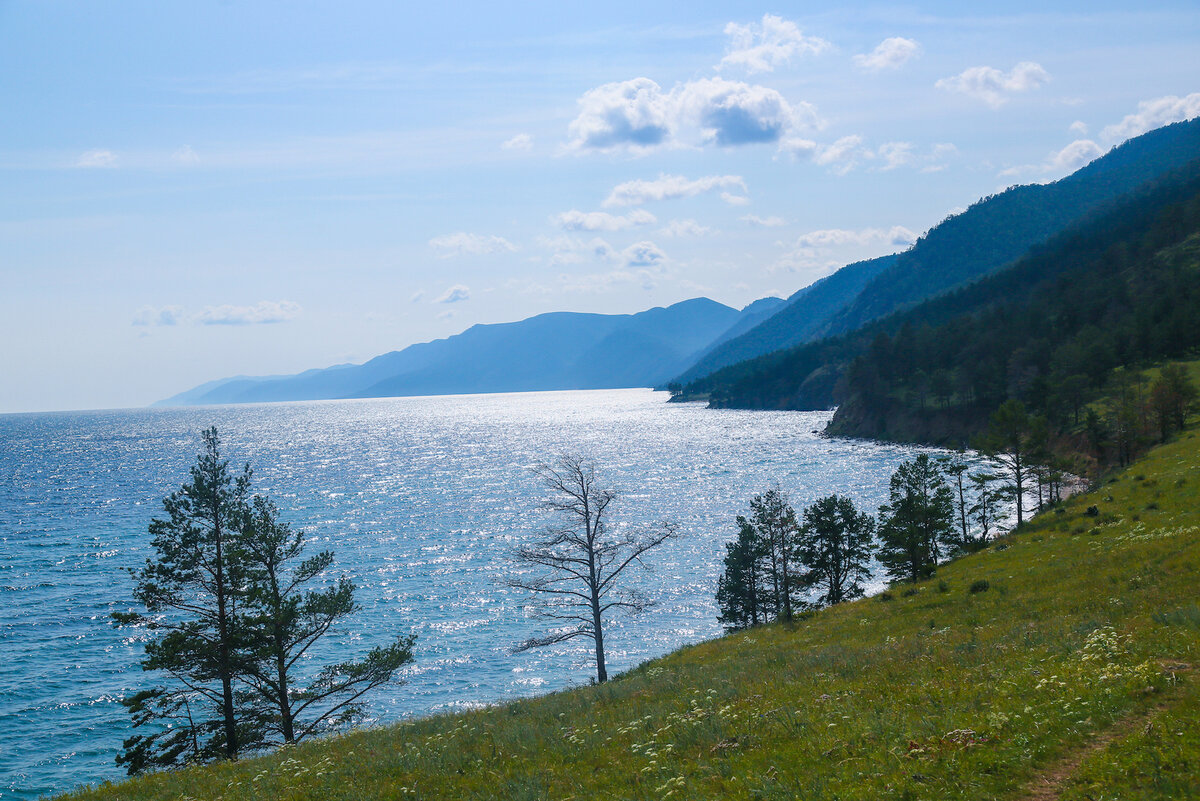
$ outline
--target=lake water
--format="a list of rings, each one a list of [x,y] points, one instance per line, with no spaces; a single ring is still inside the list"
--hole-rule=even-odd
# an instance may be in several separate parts
[[[829,413],[714,411],[695,404],[667,404],[665,392],[618,390],[321,402],[184,409],[150,409],[0,416],[0,798],[30,798],[122,776],[113,759],[131,728],[120,698],[154,683],[139,667],[143,635],[110,626],[110,612],[127,608],[132,584],[123,570],[150,557],[147,523],[161,512],[161,498],[181,485],[200,448],[199,430],[217,425],[232,464],[252,463],[256,490],[275,499],[287,521],[307,532],[311,551],[334,549],[339,569],[355,578],[362,610],[314,656],[314,665],[343,660],[409,631],[417,635],[416,659],[403,685],[378,691],[369,705],[373,721],[386,721],[547,692],[589,680],[594,671],[584,640],[513,656],[511,646],[544,629],[525,611],[528,597],[506,587],[512,548],[550,522],[537,505],[546,495],[529,468],[566,451],[595,459],[605,483],[621,492],[612,521],[635,526],[675,520],[686,535],[649,555],[657,570],[635,581],[658,605],[640,617],[614,620],[606,631],[610,675],[681,646],[720,634],[714,597],[725,542],[736,535],[734,520],[753,496],[778,483],[799,507],[830,492],[846,493],[871,513],[884,500],[890,473],[915,451],[907,447],[819,438]]]

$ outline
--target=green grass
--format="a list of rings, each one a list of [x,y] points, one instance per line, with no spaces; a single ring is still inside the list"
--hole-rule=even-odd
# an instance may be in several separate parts
[[[830,609],[790,626],[775,625],[691,646],[640,667],[608,683],[482,710],[351,733],[253,759],[148,776],[69,794],[70,799],[694,799],[1020,799],[1032,782],[1083,751],[1088,756],[1062,780],[1067,799],[1186,798],[1200,794],[1200,606],[1200,436],[1190,430],[1084,496],[1076,497],[984,551],[944,566],[912,595],[867,599]],[[984,580],[987,591],[969,591]]]

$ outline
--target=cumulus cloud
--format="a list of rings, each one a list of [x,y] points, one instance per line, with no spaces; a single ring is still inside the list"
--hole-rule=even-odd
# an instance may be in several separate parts
[[[190,145],[184,145],[171,155],[171,160],[176,164],[184,166],[192,166],[200,163],[200,157]]]
[[[1125,116],[1121,122],[1107,126],[1101,131],[1101,137],[1107,142],[1118,143],[1158,127],[1172,123],[1191,119],[1200,115],[1200,93],[1193,93],[1183,97],[1175,96],[1167,96],[1140,102],[1136,113]]]
[[[795,23],[771,14],[764,14],[761,23],[752,23],[741,25],[731,22],[726,25],[724,33],[731,38],[726,54],[717,66],[718,70],[730,67],[740,68],[750,73],[773,71],[776,67],[788,64],[794,56],[817,55],[831,48],[831,43],[818,37],[805,35]]]
[[[1041,86],[1050,80],[1050,76],[1046,70],[1035,62],[1020,62],[1007,73],[991,66],[982,66],[972,67],[955,76],[938,80],[935,85],[938,89],[965,94],[983,101],[993,108],[999,108],[1007,102],[1011,94],[1033,90]]]
[[[653,214],[642,209],[636,209],[625,215],[615,215],[605,212],[585,212],[574,210],[561,213],[552,217],[552,221],[561,228],[568,231],[614,231],[623,230],[636,226],[655,224],[658,220]]]
[[[280,323],[294,319],[301,311],[301,307],[293,302],[285,300],[281,301],[263,301],[251,306],[222,305],[205,307],[193,317],[194,321],[202,325],[247,325]]]
[[[456,284],[447,288],[434,302],[441,304],[450,304],[464,301],[470,298],[470,288],[461,284]]]
[[[1030,164],[1004,169],[999,175],[1009,177],[1016,177],[1024,175],[1044,175],[1053,174],[1060,175],[1072,172],[1104,154],[1105,149],[1092,140],[1080,139],[1072,142],[1060,150],[1051,152],[1041,164]]]
[[[135,326],[174,326],[186,321],[182,307],[173,305],[161,307],[144,306],[135,313],[132,323]]]
[[[861,255],[862,248],[877,248],[882,245],[889,249],[908,246],[918,238],[915,233],[903,226],[893,226],[889,228],[867,228],[858,230],[842,229],[827,229],[812,231],[798,237],[788,251],[767,268],[770,273],[784,272],[803,273],[810,275],[827,273],[846,263],[845,249],[857,249]]]
[[[649,202],[690,197],[712,191],[734,188],[746,192],[747,188],[743,178],[735,175],[707,176],[692,180],[682,176],[661,174],[657,179],[649,180],[640,179],[624,182],[615,187],[602,204],[607,207],[640,205]]]
[[[878,155],[884,162],[882,170],[890,170],[903,166],[911,164],[915,157],[913,144],[906,142],[888,142],[879,146],[877,150]]]
[[[937,143],[922,153],[910,142],[886,142],[873,149],[866,146],[863,137],[856,135],[849,135],[827,144],[804,139],[788,139],[783,142],[780,149],[798,159],[810,160],[816,164],[827,167],[836,174],[844,175],[864,163],[872,163],[878,171],[887,171],[903,167],[915,168],[923,172],[934,172],[944,169],[948,160],[957,154],[957,148],[951,143]]]
[[[741,206],[748,205],[750,202],[749,198],[743,195],[737,195],[723,190],[720,194],[721,200],[730,205],[737,206]]]
[[[1077,120],[1070,125],[1068,130],[1072,133],[1082,136],[1086,136],[1088,134],[1089,128],[1085,122]]]
[[[742,216],[739,219],[753,226],[762,227],[779,227],[785,225],[785,221],[781,218],[777,216],[762,217],[750,214]]]
[[[703,236],[714,233],[713,229],[699,224],[695,219],[674,219],[658,230],[662,234],[669,237],[678,238]]]
[[[812,231],[802,235],[796,241],[796,246],[803,248],[849,245],[861,245],[884,244],[896,246],[908,246],[918,239],[915,233],[903,226],[893,226],[889,228],[867,228],[856,231],[847,229],[827,229]]]
[[[117,156],[110,150],[90,150],[83,153],[78,157],[75,163],[75,167],[86,168],[112,168],[117,166],[118,160]]]
[[[853,61],[863,71],[874,72],[897,69],[910,60],[918,56],[921,51],[921,47],[916,41],[901,37],[891,37],[884,40],[870,53],[855,55]]]
[[[555,237],[538,236],[537,244],[551,252],[550,264],[558,266],[582,263],[590,259],[613,263],[620,259],[620,253],[604,239],[596,237],[587,240],[577,237],[563,235]]]
[[[452,234],[442,235],[429,240],[429,246],[440,252],[438,257],[445,258],[461,255],[483,255],[500,252],[515,252],[518,248],[512,243],[502,237],[490,235],[485,235],[463,232],[458,232]]]
[[[829,145],[821,146],[816,149],[812,156],[814,162],[820,165],[829,166],[836,174],[844,174],[855,168],[863,160],[873,158],[874,154],[868,149],[863,146],[863,137],[856,135],[850,135],[841,138]]]
[[[679,84],[668,92],[647,77],[607,84],[587,92],[579,100],[580,111],[569,127],[569,148],[577,150],[606,150],[624,148],[636,153],[658,146],[671,144],[716,145],[724,147],[776,142],[790,131],[807,128],[818,128],[823,124],[815,107],[808,103],[791,104],[777,91],[771,88],[718,78],[706,78]]]
[[[795,107],[789,104],[778,91],[766,87],[716,78],[699,80],[686,84],[678,94],[679,111],[683,119],[698,124],[703,141],[723,146],[776,142],[789,130],[796,127],[814,126],[818,124],[816,109],[810,104],[802,103]]]
[[[609,83],[585,92],[578,102],[579,113],[568,129],[572,146],[578,148],[607,149],[620,146],[649,147],[660,144],[668,137],[672,126],[672,100],[655,81],[643,77],[620,82]]]
[[[160,307],[144,306],[136,312],[132,324],[136,326],[175,326],[185,324],[214,325],[242,325],[271,324],[291,321],[303,311],[300,305],[291,301],[263,301],[249,306],[229,305],[207,306],[197,312],[188,314],[182,306],[172,305]]]
[[[621,253],[625,265],[632,267],[655,267],[666,261],[667,256],[657,245],[649,241],[643,241],[632,244]]]
[[[502,148],[510,150],[529,151],[533,148],[533,140],[531,135],[523,133],[514,136],[503,143]]]

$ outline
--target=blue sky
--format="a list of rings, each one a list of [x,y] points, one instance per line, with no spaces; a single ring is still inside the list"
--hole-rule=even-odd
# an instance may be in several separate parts
[[[1124,3],[1008,3],[977,11],[956,3],[761,6],[743,3],[474,4],[318,3],[0,2],[0,265],[1,411],[135,406],[222,376],[286,373],[366,358],[483,323],[509,321],[552,310],[632,312],[701,295],[738,307],[766,294],[788,294],[850,261],[894,251],[957,209],[1013,183],[1053,180],[1145,129],[1200,114],[1200,13],[1191,1],[1132,10]]]

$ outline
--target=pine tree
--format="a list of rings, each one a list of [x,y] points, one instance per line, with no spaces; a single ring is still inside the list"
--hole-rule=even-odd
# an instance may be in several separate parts
[[[364,693],[393,679],[396,670],[411,660],[413,637],[400,637],[394,645],[374,649],[361,660],[340,663],[297,677],[312,646],[355,609],[354,584],[344,578],[323,589],[308,589],[334,562],[329,551],[294,564],[303,553],[303,536],[278,520],[277,507],[264,497],[249,499],[251,472],[248,464],[235,479],[220,456],[218,432],[213,427],[203,432],[204,449],[184,486],[163,500],[167,517],[150,523],[156,557],[132,573],[135,581],[134,597],[146,611],[113,614],[118,625],[140,624],[158,636],[147,644],[142,669],[166,673],[168,684],[140,692],[124,700],[135,728],[152,730],[127,739],[117,761],[132,775],[148,770],[219,759],[237,759],[240,754],[326,731],[357,716]]]
[[[143,670],[160,670],[172,677],[171,685],[139,693],[124,701],[136,728],[166,719],[174,723],[171,727],[129,738],[117,760],[132,774],[153,768],[220,758],[236,759],[243,748],[257,744],[258,736],[238,722],[235,685],[245,649],[241,610],[247,564],[237,544],[238,533],[247,513],[247,495],[252,473],[247,465],[235,479],[219,452],[220,439],[215,427],[203,431],[204,451],[190,471],[190,480],[163,501],[166,517],[152,520],[149,529],[157,559],[131,572],[136,582],[134,597],[146,612],[113,613],[117,625],[140,624],[157,636],[146,644]]]
[[[335,555],[327,550],[300,562],[304,548],[304,535],[278,520],[278,510],[270,500],[256,495],[240,541],[248,559],[246,611],[249,652],[241,677],[253,688],[258,715],[273,744],[297,742],[362,717],[361,697],[375,688],[394,681],[395,672],[412,660],[413,636],[403,636],[390,646],[374,648],[364,659],[328,666],[313,676],[299,676],[310,649],[340,621],[357,611],[354,583],[344,576],[323,589],[307,589],[333,565]]]
[[[953,498],[936,465],[927,454],[920,454],[915,460],[902,464],[891,478],[889,503],[880,508],[879,538],[881,543],[878,557],[892,580],[915,582],[933,575],[939,562],[941,545],[954,540]]]
[[[801,563],[808,569],[801,577],[801,585],[806,589],[815,587],[824,590],[814,603],[820,605],[831,605],[862,596],[863,590],[862,583],[871,577],[869,568],[875,524],[874,519],[868,514],[858,512],[850,498],[835,495],[818,500],[804,510],[798,546]]]
[[[797,560],[796,540],[799,528],[794,510],[781,490],[774,488],[752,499],[750,523],[767,547],[771,585],[770,594],[776,618],[787,621],[793,618],[795,597],[800,589]]]
[[[745,517],[740,516],[736,519],[739,526],[738,538],[734,541],[726,543],[725,569],[718,582],[717,601],[721,611],[718,619],[729,632],[759,625],[767,620],[767,597],[764,591],[766,574],[764,562],[767,556],[769,546],[763,541],[754,527]]]

